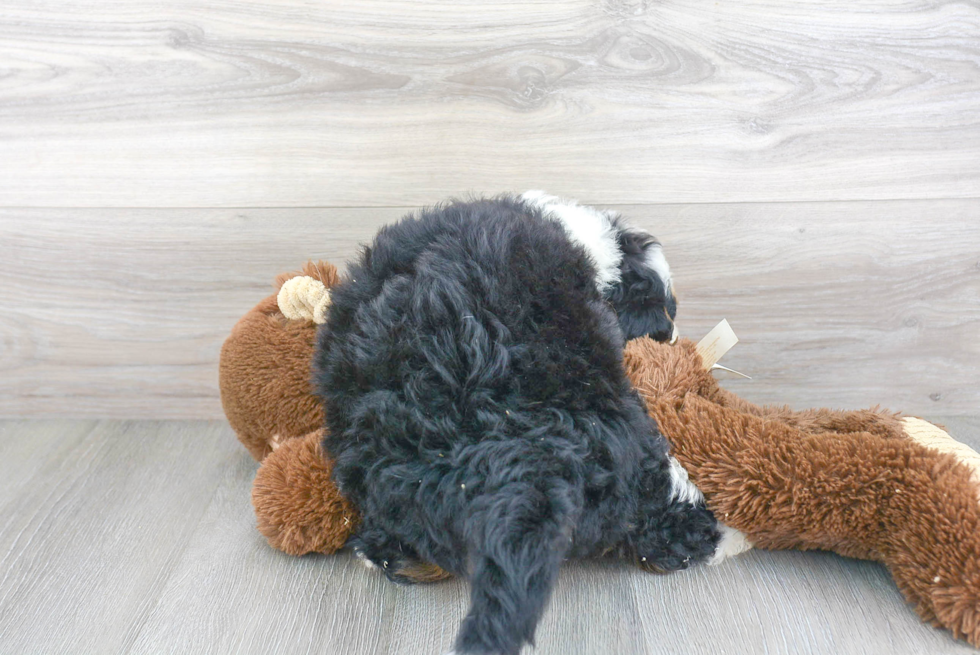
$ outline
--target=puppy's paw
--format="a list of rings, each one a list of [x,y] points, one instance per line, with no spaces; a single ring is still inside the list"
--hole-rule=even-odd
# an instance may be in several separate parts
[[[727,559],[735,556],[751,549],[753,546],[746,535],[740,531],[720,523],[718,525],[721,534],[721,538],[714,553],[708,560],[708,565],[717,565]]]
[[[373,562],[361,551],[355,549],[354,553],[356,557],[360,562],[363,566],[369,570],[379,570],[379,567]]]
[[[635,536],[634,551],[640,567],[651,572],[662,573],[683,570],[695,564],[707,561],[716,553],[718,544],[721,539],[717,521],[708,509],[677,502],[671,509],[644,526],[644,530]]]

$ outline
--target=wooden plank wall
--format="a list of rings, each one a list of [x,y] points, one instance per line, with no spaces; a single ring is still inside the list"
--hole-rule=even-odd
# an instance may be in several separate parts
[[[406,2],[269,0],[216,3],[94,0],[7,0],[0,13],[0,416],[220,418],[215,369],[219,345],[236,318],[270,290],[271,277],[314,256],[341,262],[383,222],[449,195],[540,188],[623,210],[663,239],[681,292],[681,330],[695,338],[726,316],[744,341],[726,360],[755,379],[725,384],[756,401],[853,407],[879,403],[922,414],[976,413],[980,401],[980,6],[972,2],[809,2],[758,0],[737,3],[625,0]]]

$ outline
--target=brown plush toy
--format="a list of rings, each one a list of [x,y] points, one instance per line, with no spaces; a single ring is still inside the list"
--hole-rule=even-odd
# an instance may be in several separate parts
[[[711,351],[683,339],[673,347],[644,338],[629,342],[624,354],[627,372],[673,447],[672,451],[704,494],[708,505],[724,524],[741,532],[745,538],[731,543],[770,549],[821,549],[886,564],[903,594],[922,618],[980,647],[980,455],[928,422],[877,410],[845,412],[755,406],[720,388],[708,370],[714,362]],[[357,522],[356,509],[339,494],[330,478],[330,465],[320,448],[322,412],[311,390],[310,371],[316,327],[329,301],[328,288],[339,280],[334,266],[322,263],[305,265],[303,272],[279,277],[280,293],[261,302],[236,325],[222,350],[220,373],[221,398],[229,421],[253,456],[261,462],[252,493],[259,529],[273,547],[295,555],[311,552],[331,553],[341,548]],[[437,579],[446,575],[434,567],[422,579]]]
[[[253,484],[253,499],[260,531],[273,547],[295,556],[311,552],[332,553],[342,548],[357,522],[356,509],[336,490],[330,477],[331,467],[320,447],[324,418],[320,401],[314,396],[310,375],[310,367],[316,334],[316,323],[310,318],[287,318],[280,310],[276,294],[263,300],[237,322],[222,348],[219,367],[219,383],[223,407],[230,424],[253,457],[263,463]],[[308,262],[300,272],[281,275],[276,280],[279,290],[290,280],[317,280],[326,289],[340,281],[336,268],[325,262]]]

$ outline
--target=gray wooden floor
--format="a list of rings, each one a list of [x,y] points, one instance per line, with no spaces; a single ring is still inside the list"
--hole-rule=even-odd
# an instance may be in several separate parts
[[[214,653],[378,655],[439,655],[447,650],[467,603],[467,586],[458,580],[429,586],[399,587],[361,566],[347,554],[293,558],[270,549],[254,528],[249,492],[256,466],[222,421],[0,421],[0,653]],[[903,601],[883,566],[824,553],[753,552],[717,567],[704,567],[666,576],[651,575],[616,563],[568,563],[537,635],[539,655],[779,653],[912,655],[975,652],[966,645],[922,623]],[[980,448],[980,419],[959,417],[945,421],[953,435]]]

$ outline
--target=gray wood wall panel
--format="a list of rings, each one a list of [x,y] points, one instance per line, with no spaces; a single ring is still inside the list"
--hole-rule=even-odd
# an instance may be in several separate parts
[[[663,239],[680,297],[681,333],[697,340],[724,316],[743,340],[726,358],[725,363],[754,377],[751,381],[728,379],[726,385],[752,400],[807,406],[861,407],[879,403],[911,412],[974,413],[980,402],[980,200],[827,203],[761,203],[619,206],[622,211]],[[220,418],[216,365],[221,343],[239,316],[271,291],[274,274],[297,267],[308,258],[325,258],[341,264],[382,224],[396,219],[404,209],[352,209],[268,210],[0,210],[0,397],[1,416],[71,416],[133,418]]]
[[[368,571],[348,554],[294,558],[270,549],[255,529],[249,494],[256,465],[222,422],[0,421],[0,476],[17,482],[0,488],[0,653],[197,653],[371,655],[436,655],[447,651],[468,603],[468,587],[461,581],[406,587],[387,583],[377,571]],[[765,653],[769,655],[943,655],[976,651],[922,622],[904,601],[884,567],[827,553],[754,551],[715,567],[704,566],[661,577],[615,562],[568,563],[561,572],[555,592],[538,631],[535,655],[701,655]],[[980,449],[980,418],[941,418],[955,437]]]
[[[0,14],[3,76],[0,89],[0,206],[357,206],[416,205],[468,190],[539,187],[593,201],[617,203],[977,197],[980,184],[980,8],[975,2],[718,2],[622,0],[416,2],[265,0],[203,4],[194,0],[111,2],[103,0],[6,0]]]

